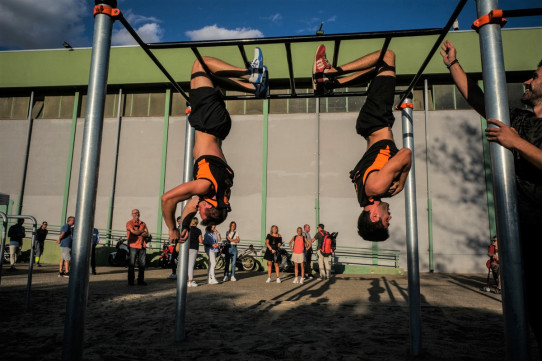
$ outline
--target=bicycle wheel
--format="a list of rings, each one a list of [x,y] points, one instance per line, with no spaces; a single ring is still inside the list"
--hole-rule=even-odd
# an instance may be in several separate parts
[[[223,269],[225,266],[225,257],[222,255],[220,255],[216,260],[215,270],[216,269]]]

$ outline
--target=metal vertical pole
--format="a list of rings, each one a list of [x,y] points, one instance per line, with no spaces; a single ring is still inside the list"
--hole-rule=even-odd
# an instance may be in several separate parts
[[[175,341],[181,341],[185,339],[185,325],[186,305],[189,253],[189,242],[188,240],[181,244],[178,257],[177,273],[178,275],[176,283],[177,283],[175,318]],[[195,130],[190,126],[189,119],[190,114],[187,114],[186,119],[185,144],[183,183],[191,181],[193,173],[193,149],[195,138]],[[184,201],[181,206],[181,214],[182,212],[187,201]]]
[[[59,224],[64,224],[65,220],[66,222],[71,181],[71,177],[73,165],[73,160],[75,139],[77,127],[77,121],[79,106],[81,99],[80,93],[75,91],[74,100],[74,105],[72,115],[72,120],[71,124],[67,162],[64,187],[62,207],[61,215]]]
[[[417,217],[417,210],[415,180],[415,161],[414,150],[412,106],[402,107],[403,147],[408,148],[412,151],[412,166],[405,185],[405,201],[407,248],[408,286],[410,321],[410,335],[411,353],[414,357],[420,355],[422,347],[421,334],[420,299],[420,282],[419,269],[418,246]],[[412,96],[410,93],[405,99],[403,104],[407,104],[412,103]]]
[[[516,190],[512,152],[492,141],[490,148],[492,175],[494,190],[496,213],[497,233],[499,242],[501,261],[501,274],[503,285],[503,292],[502,297],[505,328],[505,340],[507,360],[528,360],[528,338],[526,317],[522,261],[518,222]],[[489,24],[482,26],[479,30],[486,111],[486,117],[498,119],[509,126],[510,123],[500,24]],[[478,18],[488,14],[491,10],[498,9],[498,0],[476,0]]]
[[[114,162],[112,172],[112,178],[111,191],[108,210],[107,229],[107,245],[109,246],[111,242],[112,223],[114,210],[116,187],[118,164],[119,148],[120,142],[122,113],[123,97],[122,89],[119,89],[117,106],[116,127],[115,149],[114,158]]]
[[[426,155],[426,171],[427,193],[428,231],[429,253],[429,268],[430,272],[434,272],[434,251],[433,238],[432,215],[432,197],[430,179],[430,164],[429,141],[428,127],[429,111],[429,95],[428,82],[427,77],[424,81],[424,97],[425,119],[425,133]]]
[[[162,151],[161,158],[160,181],[160,189],[159,193],[161,196],[164,192],[165,188],[166,167],[167,161],[168,137],[169,131],[170,114],[172,97],[170,89],[166,89],[164,107]],[[161,208],[161,197],[158,197],[158,213],[157,226],[158,242],[159,240],[158,246],[161,247],[161,238],[162,232],[163,216]],[[186,135],[185,140],[186,142]]]
[[[320,117],[320,99],[319,96],[316,100],[316,115],[317,119],[316,150],[316,186],[315,209],[315,221],[316,219],[315,226],[317,226],[320,222],[320,124],[321,126]]]
[[[260,232],[260,245],[264,246],[265,242],[267,225],[266,221],[267,219],[267,184],[268,152],[269,149],[268,144],[269,120],[269,99],[265,99],[263,102],[264,109],[263,110],[263,123],[262,146],[262,179],[261,190],[262,194],[261,201],[261,209]]]
[[[22,211],[22,203],[23,203],[26,180],[28,165],[29,155],[31,142],[33,126],[33,116],[32,112],[34,100],[34,93],[32,90],[31,94],[30,101],[28,109],[28,126],[26,146],[22,178],[17,207],[15,213],[15,214],[20,215]]]
[[[30,251],[30,255],[29,270],[27,278],[27,290],[25,306],[25,310],[28,312],[30,309],[30,302],[31,286],[32,280],[33,266],[35,259],[35,254],[34,252],[36,239],[37,227],[37,220],[32,216],[20,216],[23,218],[30,219],[32,222],[32,233]]]
[[[93,227],[99,164],[100,151],[105,102],[113,20],[109,14],[97,13],[95,18],[93,46],[89,78],[87,109],[83,135],[81,159],[72,251],[72,267],[70,272],[62,357],[64,361],[81,359],[83,350],[84,319],[88,293],[89,259]],[[116,0],[97,0],[95,5],[116,8]]]

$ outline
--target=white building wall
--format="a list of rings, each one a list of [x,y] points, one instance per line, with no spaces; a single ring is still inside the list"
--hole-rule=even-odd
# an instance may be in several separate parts
[[[348,175],[365,150],[365,141],[354,132],[357,113],[320,113],[319,148],[317,139],[318,123],[316,113],[269,115],[267,170],[267,200],[265,234],[274,223],[287,242],[294,235],[297,227],[309,222],[313,236],[316,229],[316,199],[320,200],[319,220],[330,231],[339,231],[338,246],[371,247],[371,243],[364,241],[357,235],[356,224],[360,209]],[[489,233],[488,214],[479,116],[474,111],[432,111],[428,122],[429,178],[433,208],[433,238],[435,272],[484,272]],[[163,128],[163,117],[137,118],[122,118],[116,189],[114,203],[113,230],[123,230],[133,208],[139,208],[152,233],[161,221],[164,236],[168,231],[158,216]],[[233,117],[232,131],[222,146],[226,157],[235,172],[231,203],[233,209],[228,220],[217,228],[224,236],[230,220],[236,220],[243,241],[260,244],[262,205],[263,115],[237,116]],[[35,120],[32,139],[23,213],[35,215],[39,222],[46,219],[52,224],[60,224],[71,120]],[[18,196],[22,173],[28,120],[1,120],[0,125],[0,192],[9,194],[12,200]],[[414,111],[415,162],[420,270],[429,272],[426,152],[424,112]],[[104,123],[95,220],[96,228],[106,228],[113,178],[113,164],[115,155],[116,119],[108,118]],[[185,120],[183,116],[170,118],[165,181],[165,190],[171,189],[183,180]],[[392,215],[390,239],[378,245],[382,249],[396,249],[401,251],[400,266],[406,268],[404,192],[389,200]],[[74,215],[79,172],[83,120],[78,120],[67,215]],[[398,147],[402,146],[400,112],[395,112],[396,122],[393,130]],[[317,171],[317,160],[321,163],[319,177]]]

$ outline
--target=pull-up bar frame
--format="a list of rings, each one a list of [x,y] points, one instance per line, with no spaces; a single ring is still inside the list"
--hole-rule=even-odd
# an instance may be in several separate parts
[[[186,93],[167,71],[153,53],[151,49],[177,49],[190,48],[194,53],[206,72],[210,73],[198,49],[205,47],[237,46],[239,50],[245,66],[249,65],[244,46],[249,45],[284,44],[286,52],[286,61],[288,68],[290,94],[269,94],[266,98],[273,99],[304,98],[312,98],[321,97],[314,94],[298,94],[296,88],[292,57],[291,44],[298,43],[333,41],[335,45],[332,60],[333,67],[337,65],[341,42],[346,40],[385,39],[380,53],[384,54],[393,38],[421,36],[440,35],[431,49],[418,72],[406,90],[395,92],[403,95],[398,104],[402,104],[408,94],[410,94],[431,59],[466,3],[468,0],[460,0],[452,15],[444,27],[440,28],[371,32],[323,35],[280,37],[218,40],[210,41],[178,42],[144,43],[135,31],[121,14],[117,17],[141,47],[167,78],[175,89],[189,102],[189,98]],[[368,93],[359,91],[347,92],[326,95],[326,97],[359,96],[364,96]],[[237,95],[233,96],[224,96],[225,100],[235,100],[254,99],[254,96]]]
[[[84,318],[88,289],[88,268],[96,195],[96,189],[103,118],[103,110],[105,99],[111,42],[112,22],[118,18],[128,31],[170,82],[173,87],[189,102],[188,96],[151,51],[151,49],[182,48],[190,48],[194,51],[201,47],[238,46],[245,65],[249,63],[243,46],[285,43],[291,94],[283,95],[269,95],[268,98],[317,97],[309,94],[298,95],[295,89],[295,77],[292,60],[291,43],[334,41],[333,63],[336,64],[339,56],[341,41],[381,38],[385,39],[382,49],[387,49],[393,37],[410,37],[428,35],[439,35],[437,41],[430,51],[418,73],[409,86],[403,93],[402,103],[410,93],[442,40],[468,0],[460,0],[453,14],[445,27],[438,29],[426,29],[383,32],[306,36],[196,42],[145,44],[118,10],[108,13],[97,12],[95,19],[93,48],[89,78],[88,105],[84,129],[76,213],[76,230],[74,234],[73,251],[75,255],[69,286],[62,356],[63,360],[81,360],[84,329]],[[95,0],[95,4],[107,8],[116,8],[117,0]],[[364,92],[341,92],[335,96],[364,95]],[[231,96],[226,99],[250,99],[250,97]],[[418,352],[422,341],[418,339],[414,354]],[[179,283],[186,285],[186,277],[184,273]],[[420,332],[419,328],[411,331]]]

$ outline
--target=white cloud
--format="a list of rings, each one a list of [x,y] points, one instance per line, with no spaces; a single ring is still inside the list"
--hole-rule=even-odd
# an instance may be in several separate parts
[[[74,46],[87,46],[90,41],[85,35],[85,28],[81,21],[91,9],[85,0],[1,0],[0,5],[0,48],[19,49],[60,48],[65,40]]]
[[[273,23],[279,23],[282,19],[282,15],[280,13],[276,13],[266,17],[262,17],[262,19],[267,20]]]
[[[143,23],[159,23],[161,22],[158,18],[152,17],[143,16],[143,15],[134,14],[132,10],[128,9],[129,10],[123,11],[123,15],[130,25],[134,26]]]
[[[263,37],[263,33],[260,30],[245,28],[228,29],[219,27],[215,24],[215,25],[206,26],[200,29],[191,31],[186,31],[185,34],[191,41],[206,40],[236,39],[247,38],[258,38]]]
[[[163,34],[163,29],[156,23],[148,23],[134,29],[139,36],[145,43],[149,43],[160,42]],[[122,29],[114,31],[112,35],[112,45],[136,45],[137,43],[130,33],[122,26]]]

